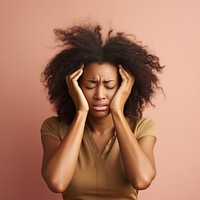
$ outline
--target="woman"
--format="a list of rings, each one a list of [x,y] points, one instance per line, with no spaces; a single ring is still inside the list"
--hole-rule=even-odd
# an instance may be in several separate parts
[[[48,186],[54,192],[62,193],[64,199],[84,199],[88,200],[101,199],[131,199],[136,200],[138,195],[138,190],[146,189],[151,183],[156,175],[156,171],[153,150],[156,141],[155,124],[150,118],[143,118],[142,113],[146,105],[151,102],[152,97],[158,87],[158,80],[156,73],[162,70],[157,57],[151,54],[143,47],[130,39],[126,34],[122,33],[113,34],[111,30],[104,42],[101,33],[101,26],[96,26],[77,26],[64,30],[55,30],[57,37],[62,43],[64,49],[54,57],[46,67],[42,75],[44,84],[48,90],[49,98],[50,102],[54,105],[57,113],[57,117],[50,117],[43,122],[41,129],[43,148],[44,152],[42,170],[42,175]]]

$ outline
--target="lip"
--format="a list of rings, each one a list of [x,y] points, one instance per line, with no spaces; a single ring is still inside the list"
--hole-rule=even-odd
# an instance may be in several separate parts
[[[92,106],[94,110],[98,111],[102,111],[107,110],[108,106],[108,104],[96,104]]]

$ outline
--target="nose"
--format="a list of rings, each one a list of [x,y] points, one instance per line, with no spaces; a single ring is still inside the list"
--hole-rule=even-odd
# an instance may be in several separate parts
[[[102,86],[98,86],[96,89],[94,97],[96,100],[101,100],[105,99],[105,91],[103,87]]]

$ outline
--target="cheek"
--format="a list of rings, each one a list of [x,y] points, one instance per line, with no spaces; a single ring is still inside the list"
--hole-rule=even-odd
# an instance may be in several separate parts
[[[114,89],[113,91],[108,93],[109,97],[109,99],[112,99],[115,95],[117,93],[118,87],[115,91]]]
[[[90,102],[90,101],[92,97],[91,91],[90,93],[88,90],[86,90],[82,89],[82,91],[87,101]]]

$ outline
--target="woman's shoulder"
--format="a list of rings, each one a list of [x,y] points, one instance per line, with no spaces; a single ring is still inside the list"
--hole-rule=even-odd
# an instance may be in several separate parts
[[[60,122],[59,117],[55,116],[52,116],[47,118],[42,122],[41,129],[57,129],[58,125]]]
[[[154,120],[152,118],[148,117],[143,117],[139,119],[138,119],[136,124],[139,126],[144,125],[150,124],[148,125],[153,124],[151,125],[155,124]]]
[[[47,123],[54,124],[59,123],[60,120],[58,116],[51,116],[46,118],[45,118],[43,122],[43,123]]]
[[[134,121],[132,121],[128,120],[130,126],[137,139],[141,139],[139,138],[146,136],[151,135],[156,137],[156,127],[155,123],[153,119],[149,117],[143,117],[138,119]]]
[[[62,140],[64,136],[66,133],[67,128],[68,126],[66,122],[64,122],[66,121],[57,116],[52,116],[47,118],[43,121],[43,122],[41,126],[41,135],[49,135],[55,137],[60,140]]]

